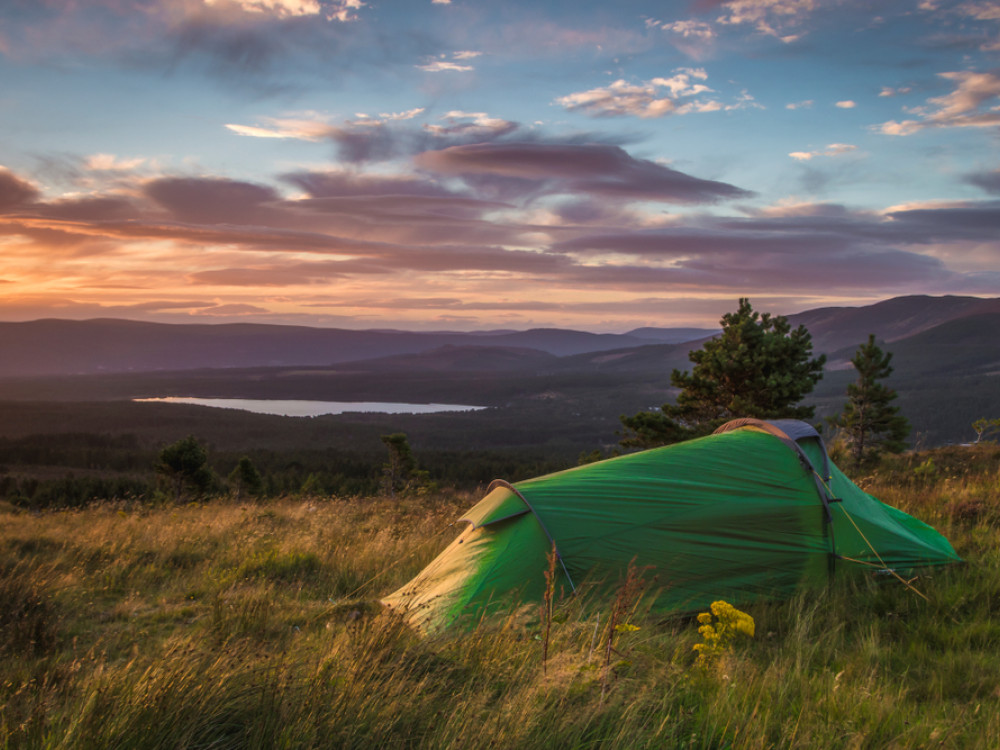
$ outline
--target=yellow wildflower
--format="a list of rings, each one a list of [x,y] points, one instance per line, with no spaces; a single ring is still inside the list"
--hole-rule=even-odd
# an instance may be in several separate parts
[[[703,639],[703,643],[695,644],[693,648],[698,652],[698,663],[706,666],[723,654],[731,650],[732,643],[739,638],[754,637],[756,624],[751,616],[737,609],[725,601],[719,600],[710,605],[710,612],[700,613],[696,618],[701,625],[698,630]]]

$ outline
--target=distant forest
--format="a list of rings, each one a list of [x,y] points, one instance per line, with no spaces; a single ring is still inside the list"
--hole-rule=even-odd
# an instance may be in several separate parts
[[[219,491],[241,457],[248,456],[262,476],[267,496],[293,495],[302,491],[341,496],[364,496],[378,492],[387,455],[381,435],[405,432],[419,466],[439,485],[474,490],[497,478],[515,481],[575,466],[584,454],[610,455],[617,447],[620,415],[655,406],[671,394],[651,383],[631,382],[619,390],[579,389],[574,392],[549,390],[477,412],[422,415],[352,414],[306,418],[281,417],[197,406],[121,401],[0,401],[0,497],[29,508],[82,505],[95,500],[150,499],[161,489],[153,469],[160,451],[170,443],[192,434],[206,446]],[[966,382],[960,391],[950,391],[955,383],[944,380],[917,383],[903,390],[898,403],[913,425],[910,444],[918,448],[976,439],[971,424],[976,418],[1000,416],[992,381]],[[817,423],[842,408],[849,371],[830,372],[810,400],[818,406]]]

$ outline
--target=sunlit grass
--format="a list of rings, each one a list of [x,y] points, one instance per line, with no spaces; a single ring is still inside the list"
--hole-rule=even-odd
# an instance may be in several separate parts
[[[929,456],[902,458],[859,480],[867,491],[939,527],[968,562],[914,580],[929,602],[891,581],[860,578],[800,594],[790,601],[743,607],[755,619],[755,637],[737,642],[708,669],[697,666],[698,623],[692,618],[663,618],[638,607],[612,639],[613,651],[605,668],[612,604],[566,599],[553,603],[546,668],[542,664],[542,618],[537,608],[484,622],[474,630],[421,638],[381,609],[376,600],[413,577],[458,531],[451,525],[475,498],[447,494],[423,499],[287,499],[261,503],[53,512],[35,515],[0,507],[0,747],[233,747],[617,747],[825,747],[1000,747],[1000,449],[935,452],[933,470],[916,471]]]

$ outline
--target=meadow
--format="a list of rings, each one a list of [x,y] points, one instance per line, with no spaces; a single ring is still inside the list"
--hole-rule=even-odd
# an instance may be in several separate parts
[[[755,634],[705,664],[697,662],[698,624],[692,617],[667,618],[647,611],[642,600],[625,612],[618,631],[607,630],[613,604],[564,598],[555,603],[547,641],[539,606],[480,623],[475,630],[420,637],[381,608],[377,599],[406,582],[459,532],[453,521],[478,498],[475,493],[444,491],[417,498],[286,496],[244,503],[220,498],[199,505],[112,503],[37,512],[0,504],[0,747],[5,748],[544,748],[927,748],[996,748],[1000,740],[1000,446],[943,448],[894,458],[855,480],[869,492],[933,525],[949,538],[967,563],[917,577],[910,590],[887,576],[855,578],[781,602],[760,603],[742,608],[755,620]]]

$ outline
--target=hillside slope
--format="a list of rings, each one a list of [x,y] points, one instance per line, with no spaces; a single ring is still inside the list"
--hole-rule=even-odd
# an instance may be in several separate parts
[[[85,321],[43,320],[20,323],[0,323],[0,377],[229,368],[281,366],[321,366],[405,354],[416,354],[447,346],[476,346],[529,348],[559,356],[642,345],[648,340],[616,334],[598,334],[572,330],[538,329],[516,332],[422,332],[332,329],[256,324],[163,324],[111,319]]]
[[[895,298],[871,305],[857,308],[821,308],[788,316],[789,321],[793,326],[804,325],[812,335],[815,352],[834,352],[846,347],[856,347],[867,340],[869,334],[874,333],[881,341],[894,342],[912,336],[954,320],[990,313],[1000,313],[1000,299],[950,296],[941,297],[919,296],[908,296]]]

